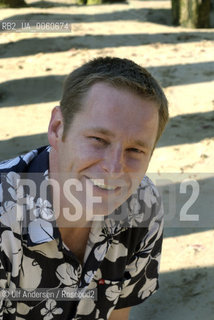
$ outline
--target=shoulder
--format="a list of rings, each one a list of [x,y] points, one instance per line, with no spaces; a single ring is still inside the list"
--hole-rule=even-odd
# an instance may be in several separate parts
[[[129,203],[129,207],[131,216],[136,220],[146,224],[143,226],[147,226],[155,220],[161,220],[163,217],[163,210],[162,201],[161,197],[157,188],[148,176],[144,176],[144,177],[135,193],[128,199]]]
[[[32,164],[34,161],[39,162],[38,156],[44,152],[42,151],[48,151],[46,147],[42,147],[36,150],[33,150],[23,155],[18,156],[12,159],[7,160],[0,162],[0,222],[4,225],[9,227],[13,230],[17,229],[21,222],[18,218],[18,208],[19,210],[18,200],[22,199],[24,192],[23,186],[19,183],[20,179],[25,178],[25,173],[28,173],[31,169]]]
[[[155,202],[159,200],[160,199],[160,195],[158,190],[154,183],[152,181],[148,176],[144,176],[144,177],[140,184],[138,188],[139,198],[140,199],[145,199],[145,201],[148,200],[147,197],[150,197],[151,202]]]
[[[27,153],[28,154],[18,156],[14,158],[8,160],[4,160],[0,162],[0,173],[6,173],[11,171],[18,172],[23,172],[26,168],[27,166],[38,153],[38,151],[37,150],[33,150]]]
[[[17,157],[7,160],[0,161],[0,174],[9,172],[11,171],[19,173],[31,171],[32,172],[43,172],[49,168],[49,154],[51,147],[49,146],[42,146],[42,147],[32,150],[25,154],[17,156]]]
[[[37,150],[32,150],[26,154],[18,156],[12,159],[6,160],[0,162],[0,217],[3,213],[8,212],[12,213],[16,205],[18,194],[18,189],[17,182],[21,177],[22,172],[26,172],[29,164],[36,156],[38,154]]]

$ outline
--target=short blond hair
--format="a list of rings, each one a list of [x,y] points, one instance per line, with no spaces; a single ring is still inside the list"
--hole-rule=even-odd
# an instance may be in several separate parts
[[[84,106],[83,100],[92,85],[98,82],[105,82],[117,88],[124,88],[129,90],[144,98],[154,101],[157,104],[159,112],[159,123],[156,141],[157,142],[163,132],[169,117],[168,108],[168,101],[162,89],[158,83],[146,69],[130,60],[113,57],[99,57],[83,65],[69,74],[64,82],[63,93],[60,105],[64,122],[64,137],[65,137],[74,117]]]

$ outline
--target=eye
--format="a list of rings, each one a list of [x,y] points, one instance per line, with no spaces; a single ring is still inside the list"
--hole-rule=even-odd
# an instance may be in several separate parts
[[[129,148],[128,151],[131,152],[138,154],[143,154],[146,153],[142,150],[135,148]]]
[[[94,141],[99,143],[100,144],[106,145],[108,142],[102,138],[95,136],[90,136],[87,138],[94,140]]]

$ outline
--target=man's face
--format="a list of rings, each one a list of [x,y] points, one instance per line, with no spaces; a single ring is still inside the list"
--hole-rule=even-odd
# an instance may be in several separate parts
[[[102,202],[98,204],[94,204],[94,214],[106,215],[110,213],[122,204],[137,188],[143,178],[148,166],[157,135],[158,125],[158,109],[155,103],[139,96],[125,89],[117,89],[105,83],[100,82],[93,85],[89,90],[84,102],[82,110],[76,114],[64,140],[62,138],[62,125],[58,126],[54,133],[49,133],[53,138],[49,139],[52,149],[52,157],[53,161],[50,162],[50,170],[56,172],[56,176],[62,186],[66,179],[73,178],[78,179],[82,186],[82,191],[76,191],[73,189],[75,196],[81,203],[83,210],[87,209],[87,204],[86,200],[88,193],[87,188],[91,188],[93,192],[93,196],[102,198]],[[58,116],[62,124],[62,117],[59,109],[52,118],[50,124],[50,128]],[[62,195],[61,200],[61,207],[69,204]]]

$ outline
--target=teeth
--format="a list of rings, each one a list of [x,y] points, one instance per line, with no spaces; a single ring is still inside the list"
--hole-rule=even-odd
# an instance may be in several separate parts
[[[94,179],[90,179],[94,185],[100,187],[102,189],[111,190],[115,190],[116,188],[117,187],[112,187],[108,185],[103,184],[99,181],[101,180]]]

